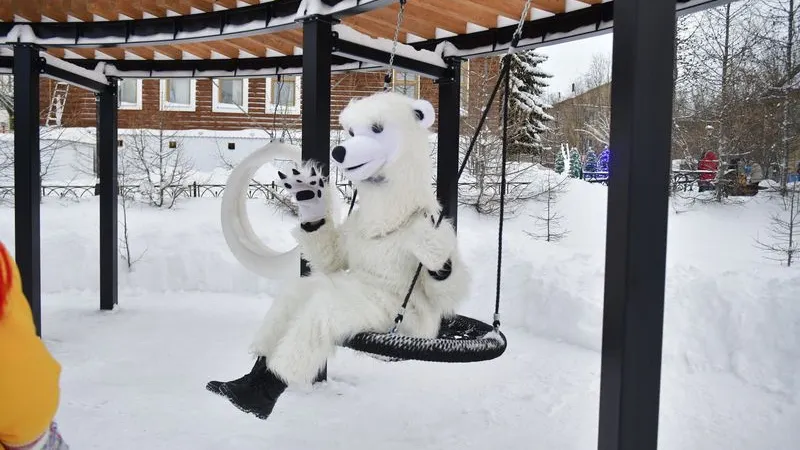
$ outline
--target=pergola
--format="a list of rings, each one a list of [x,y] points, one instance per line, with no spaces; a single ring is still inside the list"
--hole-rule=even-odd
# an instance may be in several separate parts
[[[5,0],[0,5],[0,71],[14,73],[16,261],[40,333],[40,224],[39,77],[55,78],[97,93],[97,133],[100,210],[100,309],[111,310],[117,303],[117,80],[121,78],[215,78],[302,74],[302,158],[329,161],[331,72],[378,69],[388,65],[399,4],[394,0]],[[606,263],[598,449],[657,450],[668,205],[673,70],[676,15],[724,3],[730,0],[533,0],[518,48],[538,47],[614,31],[611,139],[615,152],[608,198],[607,242]],[[435,79],[439,87],[437,192],[446,214],[456,220],[461,60],[507,52],[526,0],[407,0],[394,67]]]

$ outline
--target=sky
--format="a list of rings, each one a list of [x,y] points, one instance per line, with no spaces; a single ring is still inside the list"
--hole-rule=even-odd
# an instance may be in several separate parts
[[[561,92],[563,97],[570,94],[572,81],[577,78],[589,67],[593,54],[600,53],[611,55],[612,51],[613,33],[607,33],[599,36],[538,48],[537,51],[541,54],[545,55],[549,58],[542,64],[542,68],[554,75],[550,80],[549,92]]]

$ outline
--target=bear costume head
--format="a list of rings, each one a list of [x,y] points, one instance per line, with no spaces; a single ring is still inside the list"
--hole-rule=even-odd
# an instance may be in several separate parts
[[[367,97],[352,100],[341,113],[339,119],[341,125],[349,137],[331,150],[332,164],[339,169],[343,176],[353,182],[360,198],[360,221],[372,222],[367,228],[374,232],[388,231],[419,210],[434,215],[440,208],[432,188],[432,169],[428,130],[435,120],[435,112],[431,103],[420,99],[416,100],[395,92],[380,92]]]

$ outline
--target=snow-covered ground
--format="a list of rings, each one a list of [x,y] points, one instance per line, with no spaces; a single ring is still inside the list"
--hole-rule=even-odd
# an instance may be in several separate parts
[[[241,268],[227,250],[219,225],[219,199],[185,199],[171,211],[139,206],[128,209],[132,256],[143,255],[129,274],[122,264],[120,306],[111,313],[98,312],[98,206],[95,198],[75,203],[46,198],[42,207],[43,301],[43,337],[63,366],[63,395],[58,421],[73,449],[378,449],[419,449],[482,448],[583,450],[596,447],[603,289],[606,187],[572,180],[557,206],[570,235],[558,243],[540,242],[527,236],[543,204],[531,203],[506,224],[502,311],[510,348],[500,359],[479,364],[382,363],[343,349],[329,363],[329,382],[312,388],[294,387],[282,398],[268,422],[258,421],[204,390],[207,380],[236,378],[251,367],[247,345],[278,286]],[[670,218],[660,445],[661,449],[791,450],[800,440],[800,270],[768,261],[751,243],[765,231],[777,203],[759,194],[737,206],[697,205]],[[475,278],[473,293],[462,311],[490,321],[494,295],[497,220],[462,209],[459,224],[460,242]],[[248,206],[258,234],[274,243],[287,243],[294,219],[255,199]],[[13,208],[0,206],[0,238],[13,248]]]

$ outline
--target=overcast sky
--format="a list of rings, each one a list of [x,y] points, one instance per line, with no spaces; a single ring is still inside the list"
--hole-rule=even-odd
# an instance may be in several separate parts
[[[607,33],[599,36],[540,48],[536,51],[547,56],[547,61],[542,64],[542,68],[554,75],[550,80],[550,92],[561,92],[565,96],[570,94],[572,81],[579,77],[589,66],[593,53],[603,53],[610,56],[612,52],[613,33]]]

